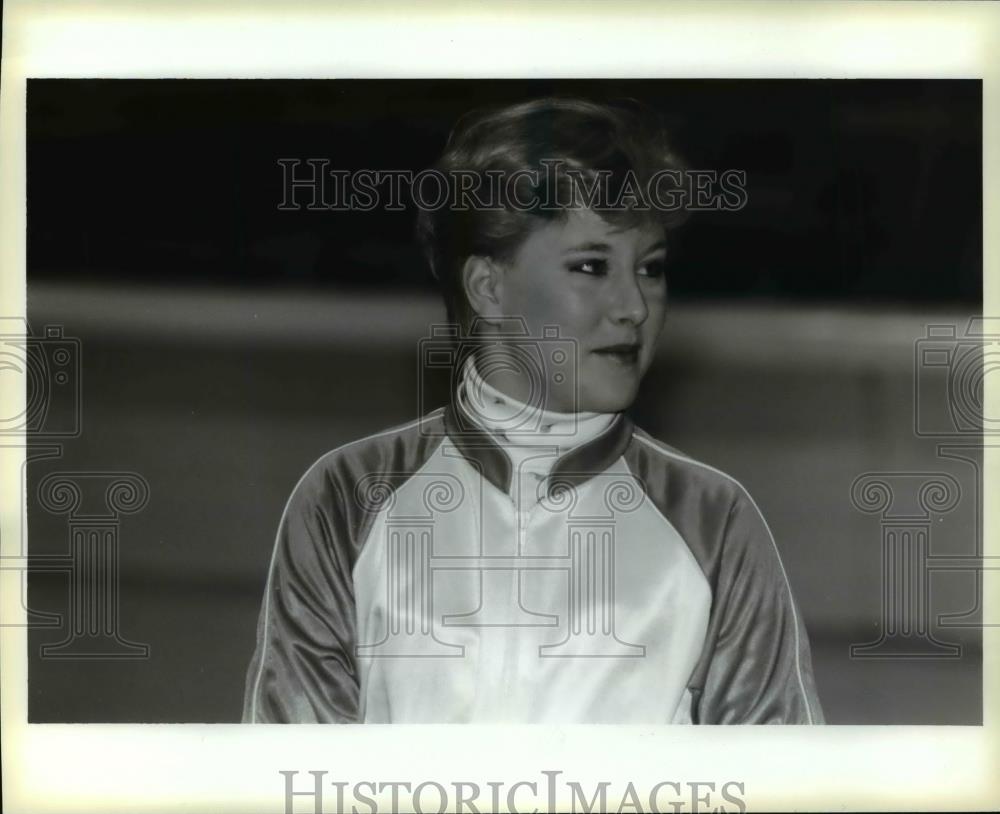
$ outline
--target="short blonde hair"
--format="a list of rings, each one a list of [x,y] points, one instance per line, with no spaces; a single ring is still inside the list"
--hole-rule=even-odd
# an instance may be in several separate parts
[[[579,202],[582,183],[597,182],[600,196],[593,210],[617,226],[628,227],[653,221],[667,231],[683,221],[684,211],[652,205],[642,198],[652,178],[661,178],[678,187],[683,165],[671,148],[657,114],[637,103],[606,105],[578,98],[550,97],[498,108],[475,110],[461,117],[451,132],[443,154],[434,167],[445,183],[453,186],[461,175],[485,180],[482,189],[509,189],[508,197],[488,200],[489,206],[450,206],[419,210],[416,235],[433,274],[442,287],[450,321],[468,325],[473,315],[462,286],[461,269],[468,256],[479,255],[508,260],[526,237],[542,224],[566,215],[569,201]],[[626,183],[632,183],[639,194],[627,205],[620,205]],[[512,198],[518,202],[533,201],[537,206],[511,206]],[[454,187],[447,197],[453,203],[458,199]]]

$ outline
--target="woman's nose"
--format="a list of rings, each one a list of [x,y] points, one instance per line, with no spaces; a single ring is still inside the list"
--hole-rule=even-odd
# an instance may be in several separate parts
[[[624,273],[616,277],[615,288],[611,316],[615,322],[630,322],[635,325],[639,325],[647,318],[649,311],[641,288],[635,274],[630,273]]]

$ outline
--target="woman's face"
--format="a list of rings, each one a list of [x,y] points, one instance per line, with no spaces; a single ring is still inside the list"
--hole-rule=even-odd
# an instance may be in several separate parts
[[[543,340],[540,344],[546,365],[545,406],[549,410],[615,412],[627,408],[635,399],[641,379],[650,365],[665,318],[667,298],[664,232],[652,225],[619,230],[588,209],[576,209],[536,230],[523,242],[510,263],[502,265],[498,297],[504,316],[523,318],[532,337],[542,337],[545,326],[558,326],[560,339],[571,339],[576,352],[576,375],[558,376],[568,366],[555,364]],[[490,382],[523,400],[523,384],[495,380]]]

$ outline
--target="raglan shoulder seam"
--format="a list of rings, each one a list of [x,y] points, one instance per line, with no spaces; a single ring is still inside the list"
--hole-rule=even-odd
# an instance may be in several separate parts
[[[632,434],[632,438],[670,462],[690,465],[717,477],[720,482],[733,489],[733,496],[737,497],[740,491],[746,493],[746,489],[734,478],[726,473],[696,459],[682,451],[661,442],[650,435],[640,428],[635,427]]]
[[[800,639],[798,614],[789,579],[773,534],[770,527],[749,491],[735,478],[716,468],[685,455],[658,442],[635,429],[632,438],[653,450],[670,459],[699,467],[717,475],[737,488],[748,501],[755,511],[763,524],[778,562],[784,583],[793,617],[795,664],[797,681],[805,706],[809,725],[814,723],[814,717],[802,673],[800,655],[801,644]]]
[[[294,486],[286,502],[279,520],[268,568],[264,592],[263,622],[260,637],[261,650],[257,671],[251,691],[250,706],[250,723],[256,723],[258,697],[266,659],[268,644],[268,631],[271,608],[271,590],[273,574],[280,542],[281,530],[285,523],[288,511],[300,488],[320,465],[338,453],[362,443],[382,437],[400,433],[440,416],[444,408],[439,408],[415,420],[345,443],[320,455],[305,471]]]
[[[402,433],[433,421],[442,415],[444,408],[438,408],[417,419],[382,430],[347,442],[327,451],[319,456],[309,467],[296,485],[296,489],[322,464],[327,463],[342,454],[353,448],[368,442]],[[440,431],[440,437],[445,437],[443,427]]]

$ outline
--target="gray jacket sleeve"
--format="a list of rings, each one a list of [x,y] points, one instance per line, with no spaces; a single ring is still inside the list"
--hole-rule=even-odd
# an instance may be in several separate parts
[[[771,532],[751,498],[740,493],[731,509],[722,543],[713,612],[716,624],[712,625],[714,640],[706,643],[710,660],[697,704],[698,724],[766,723],[821,724],[824,720],[815,684],[808,637]]]
[[[308,471],[293,492],[280,521],[258,622],[256,649],[247,672],[243,714],[243,722],[320,723],[357,721],[359,691],[358,670],[355,658],[355,615],[348,526],[345,522],[340,489],[321,464]]]

